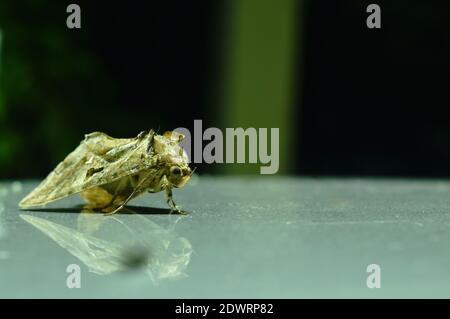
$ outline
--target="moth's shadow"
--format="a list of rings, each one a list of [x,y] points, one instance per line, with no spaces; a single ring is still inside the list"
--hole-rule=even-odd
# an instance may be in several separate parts
[[[179,213],[171,210],[167,208],[162,208],[139,206],[128,205],[116,213],[117,214],[126,215],[136,213],[134,214],[153,215],[181,215],[190,214],[187,212]],[[85,209],[83,205],[79,205],[69,208],[45,208],[23,209],[24,211],[35,212],[46,212],[69,213],[74,213],[91,212],[99,214],[104,214],[100,211],[96,210]]]

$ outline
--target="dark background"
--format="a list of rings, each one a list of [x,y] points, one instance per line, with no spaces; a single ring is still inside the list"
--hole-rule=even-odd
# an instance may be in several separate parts
[[[308,10],[306,41],[304,100],[297,103],[302,106],[302,119],[299,132],[301,138],[299,172],[309,174],[354,174],[420,176],[450,176],[450,101],[448,93],[450,68],[450,7],[448,2],[430,1],[377,1],[382,10],[382,29],[370,31],[361,27],[360,1],[310,1]]]
[[[203,119],[203,126],[220,126],[221,90],[224,80],[225,31],[230,23],[230,1],[128,1],[115,4],[104,1],[73,1],[82,7],[82,30],[68,30],[65,24],[67,1],[0,1],[0,27],[3,32],[0,79],[0,178],[12,179],[44,176],[75,147],[88,131],[103,131],[115,137],[132,137],[144,129],[159,127],[162,131],[181,126],[192,128],[194,119]],[[299,1],[294,41],[300,45],[294,56],[293,103],[296,141],[285,155],[293,159],[286,173],[308,175],[350,175],[450,177],[450,128],[448,86],[450,47],[450,4],[442,1],[376,1],[382,11],[382,29],[370,30],[365,26],[367,1],[309,1]],[[218,166],[202,165],[198,172],[219,172]],[[260,112],[278,112],[275,107]]]

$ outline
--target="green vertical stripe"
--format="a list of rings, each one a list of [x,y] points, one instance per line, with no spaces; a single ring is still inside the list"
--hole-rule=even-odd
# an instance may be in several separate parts
[[[293,92],[294,68],[298,67],[294,62],[294,56],[298,40],[296,33],[299,1],[291,0],[233,0],[228,22],[227,39],[225,57],[224,106],[224,115],[223,126],[228,127],[276,127],[280,128],[280,168],[279,173],[289,173],[295,160],[290,149],[298,145],[293,132],[294,121]],[[259,172],[259,165],[251,164],[228,164],[223,166],[226,173],[254,173]]]

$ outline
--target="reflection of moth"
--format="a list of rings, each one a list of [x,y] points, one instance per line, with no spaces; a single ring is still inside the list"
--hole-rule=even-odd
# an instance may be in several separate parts
[[[121,271],[141,269],[149,276],[155,284],[164,279],[181,279],[186,277],[185,271],[190,262],[193,249],[191,244],[187,238],[179,236],[174,230],[174,226],[181,217],[171,221],[167,229],[154,222],[151,218],[136,214],[129,209],[129,215],[115,216],[111,218],[105,218],[84,208],[78,216],[78,227],[74,228],[59,224],[46,219],[30,215],[19,215],[25,221],[39,229],[71,254],[76,257],[88,267],[90,272],[100,275],[106,275]]]
[[[154,130],[141,132],[136,138],[122,139],[117,139],[100,132],[94,132],[85,136],[85,140],[54,169],[41,184],[23,199],[19,204],[22,208],[42,205],[65,197],[78,192],[88,203],[90,208],[100,209],[104,212],[113,214],[119,210],[131,199],[145,192],[157,192],[165,190],[167,201],[172,210],[180,211],[173,200],[171,187],[181,187],[191,178],[192,172],[188,165],[188,156],[178,144],[184,136],[175,132],[167,132],[162,135],[156,135]]]

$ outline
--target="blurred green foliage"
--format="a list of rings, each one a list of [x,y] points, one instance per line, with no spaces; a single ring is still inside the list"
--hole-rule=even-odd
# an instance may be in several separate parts
[[[70,1],[25,0],[0,2],[0,28],[3,36],[0,65],[0,179],[43,177],[82,141],[84,133],[101,131],[116,137],[133,137],[142,130],[152,128],[163,131],[181,126],[192,129],[194,119],[203,119],[205,126],[230,127],[281,127],[281,172],[289,172],[289,163],[295,160],[293,155],[286,156],[294,142],[292,93],[291,85],[294,70],[295,0],[284,0],[274,9],[271,1],[250,1],[246,4],[227,2],[229,12],[206,3],[150,3],[137,1],[118,8],[98,2],[80,0],[76,2],[82,9],[82,29],[68,29],[66,25],[66,8]],[[260,165],[234,164],[226,166],[225,173],[257,173]],[[217,16],[224,16],[225,34],[208,32],[214,30],[213,11],[218,11]],[[216,95],[224,101],[211,102],[209,95]],[[213,69],[225,74],[216,78]],[[202,172],[214,169],[214,165],[208,165]],[[217,43],[221,52],[213,55]]]
[[[227,69],[225,73],[224,116],[224,127],[235,127],[280,128],[279,149],[280,165],[278,173],[292,173],[292,164],[296,162],[295,153],[291,151],[298,142],[295,135],[295,106],[293,100],[299,96],[294,96],[294,85],[296,70],[301,66],[296,64],[295,56],[298,37],[296,33],[296,24],[302,1],[294,0],[280,0],[275,3],[271,0],[235,0],[230,2],[230,12],[227,43],[225,52]],[[250,174],[259,173],[259,164],[237,164],[223,166],[224,172],[229,173]]]
[[[65,10],[67,3],[44,0],[34,1],[0,1],[0,28],[2,32],[0,87],[0,178],[13,178],[39,176],[46,175],[48,163],[56,164],[60,160],[83,138],[78,128],[81,121],[84,129],[99,130],[97,123],[102,120],[102,115],[114,102],[114,82],[110,79],[100,57],[88,47],[92,41],[84,31],[70,32],[65,25]],[[113,120],[108,124],[114,126]]]

